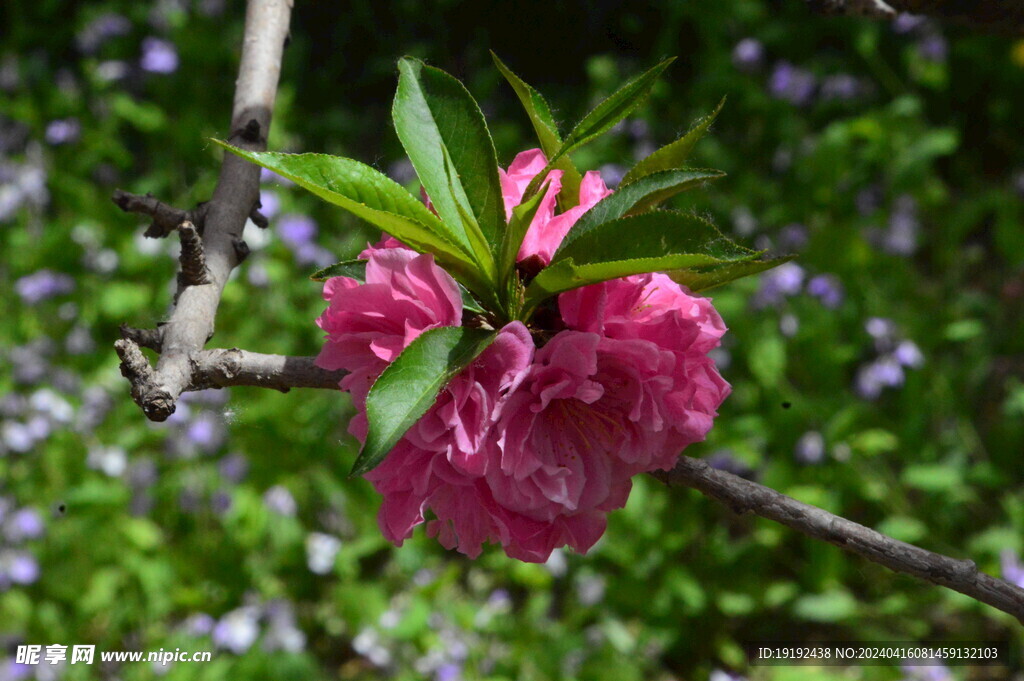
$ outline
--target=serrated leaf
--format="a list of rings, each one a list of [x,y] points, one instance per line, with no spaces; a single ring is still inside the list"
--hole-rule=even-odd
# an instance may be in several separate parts
[[[471,292],[460,284],[459,287],[463,306],[463,310],[478,314],[486,314],[487,310],[478,302]]]
[[[485,280],[479,267],[465,248],[454,241],[456,235],[419,200],[398,184],[375,169],[351,159],[321,154],[289,154],[274,152],[254,152],[240,149],[220,140],[212,140],[218,145],[243,158],[277,173],[332,204],[339,206],[395,237],[421,253],[433,253],[438,263],[472,288],[486,290]]]
[[[310,278],[312,280],[322,282],[334,277],[341,276],[347,277],[355,279],[361,283],[365,282],[366,260],[354,259],[333,264],[315,272]]]
[[[682,169],[656,173],[633,184],[619,189],[596,204],[575,223],[560,245],[554,256],[555,261],[559,259],[559,253],[575,240],[603,224],[629,215],[639,213],[656,204],[678,193],[723,176],[722,171],[703,169]]]
[[[731,242],[709,223],[695,216],[671,211],[659,211],[623,218],[600,225],[577,239],[531,282],[526,291],[525,314],[529,313],[544,299],[573,288],[640,273],[675,270],[751,260],[762,255]]]
[[[692,292],[697,292],[705,290],[748,276],[754,275],[773,268],[790,261],[796,257],[792,255],[776,258],[724,264],[680,270],[668,271],[667,274],[676,282],[687,287]]]
[[[433,405],[439,393],[449,381],[486,349],[496,336],[496,332],[462,327],[440,327],[423,332],[389,365],[371,387],[366,399],[366,413],[369,425],[366,441],[352,469],[352,475],[362,474],[376,467],[405,434]]]
[[[725,102],[724,97],[712,113],[696,122],[687,133],[677,140],[657,150],[636,164],[623,178],[620,184],[620,188],[653,173],[682,167],[695,145],[705,134],[723,107]]]
[[[621,121],[639,106],[649,94],[659,76],[676,58],[672,57],[661,62],[647,71],[631,80],[598,105],[580,121],[566,137],[558,151],[549,158],[548,166],[534,178],[524,194],[526,198],[531,197],[537,190],[541,180],[560,158],[592,141]]]
[[[755,252],[730,241],[711,223],[693,214],[667,210],[661,210],[607,221],[580,232],[568,243],[562,245],[552,259],[552,266],[566,259],[574,259],[577,265],[643,258],[658,258],[682,254],[706,256],[705,261],[679,266],[707,265],[725,262],[748,260],[756,256]]]
[[[400,75],[392,112],[397,134],[438,214],[445,223],[460,232],[462,241],[493,277],[493,263],[505,222],[504,207],[497,170],[497,162],[492,140],[479,106],[462,84],[448,73],[425,65],[421,60],[405,57],[398,62]]]
[[[541,93],[526,83],[507,67],[492,50],[491,55],[496,66],[512,87],[523,106],[538,138],[542,150],[547,158],[553,157],[561,147],[562,141],[548,104]],[[555,162],[553,167],[563,171],[562,182],[562,190],[557,199],[560,210],[564,212],[577,205],[579,201],[579,193],[582,177],[569,157],[564,155]]]

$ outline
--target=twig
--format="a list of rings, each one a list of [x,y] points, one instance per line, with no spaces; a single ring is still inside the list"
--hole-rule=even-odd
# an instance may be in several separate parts
[[[937,19],[975,27],[998,33],[1024,35],[1024,0],[973,0],[969,2],[962,0],[804,0],[810,9],[822,14],[835,15],[864,16],[891,20],[897,13],[904,12],[927,16]]]
[[[173,413],[178,396],[192,384],[193,354],[200,351],[212,334],[221,293],[231,271],[249,251],[241,238],[245,223],[258,199],[259,168],[233,155],[225,154],[213,198],[204,206],[203,245],[208,283],[183,287],[170,318],[162,327],[162,354],[152,375],[146,377],[140,371],[129,371],[126,375],[132,383],[132,396],[149,419],[161,422]],[[291,0],[250,0],[247,11],[241,60],[234,98],[230,142],[249,151],[265,149],[291,11]],[[121,192],[115,195],[115,201],[154,216],[154,223],[164,226],[173,219],[175,227],[182,223],[183,214],[149,197],[142,199]],[[127,340],[121,339],[118,349],[124,363],[125,356],[133,356]]]
[[[137,213],[150,216],[153,221],[144,234],[149,238],[162,238],[167,236],[181,224],[187,221],[194,223],[201,232],[205,218],[206,204],[201,204],[194,209],[186,211],[175,208],[160,201],[148,194],[141,196],[117,189],[111,199],[125,212]]]
[[[120,327],[120,333],[122,338],[131,340],[138,345],[155,351],[159,353],[162,348],[162,341],[160,328],[154,329],[141,329],[122,324]]]
[[[864,16],[876,18],[895,18],[896,12],[885,0],[807,0],[808,5],[817,12],[829,15],[847,15]]]
[[[181,265],[181,271],[179,277],[179,284],[186,286],[193,286],[210,284],[202,240],[191,221],[184,221],[178,227],[181,245],[179,260]]]
[[[955,590],[1012,615],[1024,624],[1024,589],[979,571],[972,561],[955,559],[899,541],[859,524],[782,494],[775,490],[726,472],[714,469],[705,461],[683,456],[672,471],[654,473],[655,477],[667,484],[691,487],[710,497],[727,505],[736,513],[751,513],[775,521],[813,538],[826,541],[894,571],[907,574]]]

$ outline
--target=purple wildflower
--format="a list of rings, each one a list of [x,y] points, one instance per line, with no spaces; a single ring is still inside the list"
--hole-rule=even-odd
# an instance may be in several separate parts
[[[113,13],[104,13],[91,21],[76,35],[76,41],[79,48],[85,54],[95,53],[101,45],[111,38],[127,34],[131,29],[131,22],[124,16]]]
[[[142,47],[142,56],[139,64],[143,70],[153,73],[170,74],[177,70],[179,63],[178,54],[173,44],[169,41],[154,37],[148,37],[143,40]]]
[[[19,278],[15,284],[15,290],[25,304],[34,305],[51,298],[72,292],[75,287],[74,280],[69,275],[53,271],[49,269],[41,269],[32,274]]]
[[[217,621],[207,613],[197,613],[190,616],[181,624],[181,628],[190,635],[197,637],[207,635],[211,633]]]
[[[212,512],[219,514],[223,514],[230,510],[233,502],[230,493],[224,490],[217,490],[212,496],[210,501]]]
[[[793,262],[789,262],[767,272],[761,277],[760,288],[753,300],[755,307],[764,307],[778,305],[785,298],[799,293],[803,285],[805,272],[801,266]]]
[[[892,23],[892,27],[895,33],[906,34],[915,31],[926,23],[925,17],[904,12],[899,14]]]
[[[26,664],[16,662],[14,659],[10,658],[0,663],[0,681],[23,681],[33,677],[33,666]]]
[[[234,453],[225,457],[220,461],[218,466],[221,474],[227,481],[237,483],[243,480],[246,476],[248,472],[248,462],[244,455],[238,453]]]
[[[801,106],[809,103],[814,94],[817,84],[815,76],[807,70],[795,66],[784,60],[777,63],[770,77],[768,88],[771,95],[776,98]]]
[[[81,125],[77,118],[72,117],[52,121],[48,124],[45,133],[45,139],[47,143],[55,146],[74,142],[79,138],[81,130]]]
[[[328,574],[333,570],[336,556],[341,547],[341,542],[337,537],[319,532],[312,532],[306,538],[307,565],[311,572],[320,575]]]
[[[266,168],[261,168],[260,179],[261,183],[275,183],[284,186],[293,186],[294,184],[292,181]]]
[[[816,275],[809,280],[807,286],[807,293],[812,296],[819,299],[823,306],[829,309],[835,309],[841,306],[844,298],[844,290],[842,285],[838,278],[834,275],[828,274]]]
[[[608,188],[613,189],[617,187],[621,182],[626,172],[626,168],[619,164],[610,163],[600,166],[599,171],[602,179]]]
[[[259,635],[258,619],[259,615],[258,609],[253,606],[244,606],[228,613],[219,620],[213,629],[212,636],[214,644],[238,655],[245,653],[253,644]]]
[[[764,57],[764,47],[762,43],[756,39],[747,37],[737,43],[732,52],[732,63],[740,70],[746,72],[754,71],[758,69],[762,66]]]
[[[294,251],[306,244],[311,243],[318,233],[318,228],[315,222],[307,216],[294,214],[288,214],[282,216],[278,222],[278,232],[283,242]]]
[[[865,329],[869,335],[877,341],[889,340],[895,335],[896,329],[895,324],[891,319],[876,317],[870,317],[865,323]]]
[[[797,251],[803,249],[809,241],[808,229],[804,225],[797,223],[793,223],[783,227],[780,231],[778,237],[779,246],[786,251]]]
[[[0,429],[0,444],[2,444],[4,449],[15,452],[24,453],[30,451],[36,442],[29,428],[24,424],[14,421],[8,421],[3,423]]]
[[[190,442],[206,453],[216,452],[223,444],[226,438],[225,428],[221,420],[213,412],[204,411],[197,415],[195,419],[191,422],[186,430],[185,436]]]
[[[276,216],[280,208],[280,201],[276,193],[268,190],[260,190],[260,211],[266,218],[272,218]]]
[[[434,681],[460,681],[462,678],[462,667],[453,662],[448,662],[439,666],[435,672],[434,677]]]
[[[893,358],[902,366],[913,368],[918,368],[924,364],[924,358],[919,348],[913,341],[907,340],[902,340],[896,347],[892,354]]]
[[[754,472],[751,468],[744,463],[740,461],[728,450],[719,450],[707,458],[708,465],[717,470],[721,470],[745,478],[752,479]]]
[[[885,387],[900,387],[904,381],[904,372],[899,363],[889,356],[884,356],[861,367],[858,373],[855,386],[856,392],[864,399],[872,400],[878,398]]]
[[[297,510],[297,505],[294,498],[287,488],[280,485],[275,485],[267,490],[264,494],[263,499],[267,508],[273,512],[285,516],[294,516]]]
[[[944,37],[936,32],[930,32],[921,38],[917,44],[917,50],[919,55],[925,60],[938,63],[946,61],[948,51],[948,44]]]
[[[934,660],[924,664],[916,664],[907,662],[901,665],[900,669],[905,675],[903,681],[953,681],[953,676],[949,669],[940,662]]]
[[[917,214],[917,204],[913,197],[906,194],[897,199],[886,230],[882,231],[874,230],[869,236],[875,246],[886,252],[896,255],[906,256],[911,255],[917,250],[920,224]]]
[[[293,608],[290,602],[279,599],[267,603],[265,610],[267,626],[263,642],[263,648],[268,651],[282,650],[288,652],[300,652],[304,649],[306,642],[306,635],[297,627]]]
[[[5,561],[6,565],[2,568],[11,582],[15,584],[26,585],[31,584],[38,580],[40,573],[40,568],[38,562],[32,554],[24,551],[11,552],[7,557]]]
[[[1024,566],[1015,552],[1011,549],[1007,548],[1000,553],[1002,578],[1024,589]]]
[[[12,514],[6,523],[4,528],[6,537],[10,542],[16,544],[24,541],[41,537],[45,530],[42,518],[38,512],[30,508],[22,508]]]
[[[794,458],[800,463],[810,465],[818,464],[823,462],[825,458],[825,442],[821,433],[817,431],[808,431],[797,441],[794,453]]]
[[[128,467],[127,452],[123,448],[114,446],[97,446],[90,448],[87,458],[87,467],[100,471],[110,477],[120,477]]]
[[[307,243],[301,245],[294,251],[296,262],[301,265],[314,265],[318,267],[325,267],[335,262],[336,260],[333,254],[326,249],[314,243]]]

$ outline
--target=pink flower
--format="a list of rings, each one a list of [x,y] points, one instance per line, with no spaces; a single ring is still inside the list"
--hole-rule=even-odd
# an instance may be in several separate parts
[[[324,284],[324,298],[330,304],[316,322],[328,335],[316,361],[317,366],[331,370],[343,369],[349,372],[340,382],[341,388],[350,392],[360,409],[372,382],[405,347],[426,330],[443,326],[455,326],[461,323],[462,309],[461,294],[455,281],[435,263],[431,254],[421,255],[403,247],[381,247],[383,243],[364,252],[368,259],[365,285],[346,277],[334,277]]]
[[[667,418],[676,434],[668,439],[680,450],[689,444],[703,440],[712,426],[718,408],[731,391],[729,384],[721,377],[707,353],[718,345],[727,328],[709,299],[691,294],[664,274],[652,273],[632,276],[583,287],[561,294],[558,303],[563,320],[570,329],[593,332],[618,341],[643,341],[674,355],[674,367],[663,375],[671,379],[673,388],[665,403]],[[670,468],[675,458],[666,454],[666,458],[655,457],[650,460],[656,468]]]
[[[494,341],[479,358],[451,381],[428,412],[412,428],[380,465],[365,475],[385,498],[379,514],[379,524],[386,538],[399,545],[410,536],[415,526],[424,522],[424,512],[429,508],[436,518],[427,525],[428,535],[437,537],[446,548],[455,548],[472,557],[479,555],[483,541],[503,542],[506,535],[491,518],[493,507],[483,477],[490,466],[486,444],[504,404],[525,377],[533,358],[533,341],[524,325],[514,321],[502,329]]]
[[[442,390],[433,406],[404,436],[381,464],[365,475],[384,498],[377,521],[385,537],[399,546],[420,524],[444,546],[476,558],[485,542],[500,543],[510,557],[532,562],[545,562],[555,548],[566,545],[583,554],[595,544],[606,528],[608,512],[626,505],[634,474],[672,467],[683,448],[705,438],[730,388],[707,355],[727,330],[709,299],[695,296],[663,274],[642,274],[583,287],[559,295],[558,305],[564,328],[538,350],[526,326],[516,321],[503,327],[492,344]],[[349,371],[340,386],[352,393],[358,413],[348,428],[361,442],[366,436],[365,398],[374,380],[405,347],[427,329],[461,324],[462,308],[459,286],[426,255],[418,255],[394,239],[386,238],[360,255],[368,260],[365,285],[339,276],[324,286],[329,307],[317,322],[328,335],[317,365]],[[533,257],[546,265],[578,217],[610,193],[596,172],[587,173],[581,185],[579,206],[555,216],[555,199],[561,188],[562,171],[552,170],[544,180],[543,197],[519,254],[520,261]],[[540,149],[520,153],[506,172],[499,170],[507,218],[546,161]]]
[[[562,170],[550,170],[544,181],[547,185],[546,193],[528,230],[517,256],[519,262],[535,256],[545,265],[549,264],[554,253],[570,229],[582,215],[602,199],[612,193],[605,185],[597,171],[590,171],[585,174],[580,187],[579,204],[565,213],[554,215],[556,197],[561,190]],[[499,170],[507,220],[511,218],[513,208],[519,205],[528,186],[535,176],[543,170],[547,161],[540,148],[518,153],[507,171]]]
[[[705,354],[719,345],[719,341],[726,331],[724,323],[708,298],[693,295],[662,272],[627,277],[578,288],[559,295],[559,309],[563,320],[569,328],[597,333],[618,339],[641,338],[677,352]]]

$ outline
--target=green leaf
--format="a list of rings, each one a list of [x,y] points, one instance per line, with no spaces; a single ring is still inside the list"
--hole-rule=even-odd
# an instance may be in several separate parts
[[[376,467],[404,435],[432,406],[442,388],[488,346],[496,336],[496,332],[462,327],[440,327],[423,332],[389,365],[375,382],[367,395],[366,410],[369,426],[366,442],[352,469],[352,475],[362,474]]]
[[[576,149],[592,141],[622,120],[640,105],[648,95],[659,76],[676,59],[672,57],[661,62],[652,68],[628,82],[613,94],[599,104],[577,124],[564,141],[561,149],[556,153],[556,157]]]
[[[350,159],[320,154],[288,154],[273,152],[254,152],[241,149],[219,140],[212,141],[244,159],[271,170],[303,187],[319,197],[352,213],[423,253],[433,253],[438,263],[475,290],[488,288],[478,265],[474,262],[467,249],[453,241],[457,236],[414,196],[394,181],[369,166]]]
[[[512,87],[526,111],[537,136],[542,150],[547,158],[552,158],[563,144],[547,102],[541,93],[526,83],[507,67],[492,50],[491,55],[496,66]],[[579,193],[582,177],[569,157],[564,155],[555,162],[553,167],[563,171],[562,182],[562,190],[558,197],[559,208],[563,213],[579,203]]]
[[[671,211],[657,211],[636,216],[626,217],[599,225],[578,237],[567,247],[559,251],[550,265],[539,273],[526,290],[525,310],[527,314],[546,298],[571,289],[611,279],[647,272],[674,270],[752,260],[762,254],[742,247],[725,238],[713,225],[695,216]]]
[[[407,57],[398,61],[400,76],[392,112],[397,134],[438,214],[445,223],[459,231],[462,244],[468,247],[493,278],[493,260],[506,222],[493,142],[477,103],[459,81],[444,71],[426,65],[421,61]]]
[[[687,159],[695,145],[705,134],[718,115],[725,103],[724,97],[712,113],[696,122],[687,133],[677,140],[659,149],[635,165],[623,178],[620,184],[620,188],[644,177],[657,172],[681,167]]]
[[[598,105],[580,121],[566,137],[558,151],[549,160],[548,166],[534,178],[524,194],[526,198],[531,197],[537,190],[541,180],[560,158],[592,141],[621,121],[639,106],[649,94],[658,77],[676,59],[672,57],[663,61],[630,81]]]
[[[702,169],[685,169],[655,173],[631,185],[622,187],[599,202],[578,219],[565,237],[554,257],[556,261],[559,253],[575,240],[606,223],[633,214],[640,213],[656,204],[676,194],[711,180],[724,176],[721,171]]]
[[[460,284],[459,286],[462,302],[463,310],[478,314],[487,314],[488,311],[483,307],[481,305],[472,294],[472,293]]]
[[[334,277],[341,276],[349,277],[357,280],[362,283],[365,282],[366,260],[355,259],[346,261],[339,262],[319,270],[309,277],[312,280],[321,282]]]
[[[676,282],[687,287],[692,292],[697,292],[712,288],[744,277],[754,275],[773,268],[790,261],[796,257],[794,255],[762,260],[752,260],[744,262],[732,263],[670,271],[666,273]]]
[[[571,258],[580,264],[642,258],[658,258],[683,254],[700,256],[691,265],[712,264],[753,259],[756,253],[729,240],[711,223],[693,214],[666,210],[619,218],[599,224],[579,233],[566,244],[561,245],[552,260],[552,265]]]

